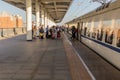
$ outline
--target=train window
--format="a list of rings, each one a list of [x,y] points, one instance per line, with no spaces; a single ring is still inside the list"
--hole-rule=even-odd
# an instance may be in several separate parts
[[[113,36],[114,36],[113,32],[109,35],[108,42],[108,43],[112,44],[113,40]]]
[[[81,22],[81,28],[80,29],[82,33],[83,30],[83,22]]]
[[[97,32],[97,39],[99,40],[100,33],[98,29]]]
[[[90,32],[87,32],[87,36],[90,37]]]
[[[117,47],[120,47],[120,29],[118,30],[117,41]]]
[[[84,35],[86,35],[87,27],[85,27],[84,30]]]
[[[90,30],[91,29],[87,28],[87,33],[86,34],[89,38],[90,36]]]
[[[107,30],[105,33],[105,42],[107,42],[108,32]]]
[[[100,30],[102,31],[97,30],[97,39],[101,41],[102,41],[103,35],[103,29]]]
[[[105,42],[111,44],[112,44],[113,40],[113,35],[114,37],[113,30],[112,32],[110,31],[106,31],[105,36]]]
[[[93,29],[92,35],[92,39],[93,37],[95,40],[96,34],[96,29]]]
[[[92,34],[92,38],[95,38],[96,34],[94,31]]]

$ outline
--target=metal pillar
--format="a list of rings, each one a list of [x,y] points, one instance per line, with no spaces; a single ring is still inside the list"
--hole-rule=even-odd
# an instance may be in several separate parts
[[[28,41],[31,41],[32,39],[32,3],[31,5],[32,1],[30,0],[26,0],[26,14],[27,18],[26,16],[26,21],[27,25],[26,23],[27,27],[27,36],[26,37]]]
[[[45,18],[46,17],[45,13],[46,14],[44,9],[44,28],[46,27],[45,23],[46,24]]]
[[[47,11],[45,14],[45,28],[46,28],[48,24],[47,21]]]
[[[36,6],[35,4],[36,10],[36,26],[37,32],[37,36],[39,36],[39,31],[40,19],[40,13],[39,8],[39,4],[38,0],[36,0]]]
[[[44,25],[44,11],[42,10],[41,14],[42,18],[41,17],[42,21],[41,19],[42,25]]]
[[[46,13],[46,25],[48,25],[48,13]]]
[[[42,24],[42,8],[40,3],[40,27]]]

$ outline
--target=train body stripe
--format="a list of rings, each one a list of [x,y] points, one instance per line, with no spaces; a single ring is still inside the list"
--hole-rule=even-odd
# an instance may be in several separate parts
[[[83,35],[81,35],[81,36],[90,40],[101,45],[113,50],[114,51],[118,52],[119,53],[120,53],[120,49],[110,45],[97,40],[95,40],[91,38],[87,37]]]

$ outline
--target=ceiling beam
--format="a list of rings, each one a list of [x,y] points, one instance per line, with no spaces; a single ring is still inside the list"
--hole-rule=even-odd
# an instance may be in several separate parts
[[[7,1],[9,0],[3,0],[6,2],[12,2],[21,3],[25,3],[25,0],[11,0]]]
[[[58,12],[58,14],[65,14],[65,12]],[[54,13],[49,13],[52,14],[56,14]]]
[[[57,12],[56,2],[54,2],[54,4],[55,10],[54,10],[56,14],[56,19],[58,17]]]
[[[59,5],[56,5],[57,8],[68,8],[68,6],[66,5],[61,5],[63,6]],[[44,6],[47,8],[54,8],[54,6],[46,5]]]
[[[71,2],[73,0],[39,0],[42,2]]]
[[[61,20],[61,17],[62,19],[70,5],[69,2],[70,3],[74,0],[39,0],[40,3],[42,7],[42,9],[46,11],[49,15],[50,16],[55,20],[57,19]],[[25,4],[25,0],[2,0],[4,1],[18,7],[19,8],[24,9],[22,10],[26,10],[25,6],[26,8]],[[33,9],[32,7],[33,11],[34,15],[35,13],[35,6],[34,8],[35,4],[35,2],[36,1],[32,0],[32,5]],[[69,5],[65,5],[67,2]],[[60,5],[57,5],[58,4]]]
[[[48,10],[48,12],[66,12],[66,10],[56,10],[58,11],[54,10]]]

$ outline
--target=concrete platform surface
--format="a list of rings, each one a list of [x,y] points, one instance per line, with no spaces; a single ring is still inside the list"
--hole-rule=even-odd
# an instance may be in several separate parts
[[[0,40],[0,80],[72,80],[71,77],[70,70],[66,54],[65,53],[64,45],[62,39],[53,40],[51,39],[46,39],[40,40],[42,39],[37,39],[32,41],[28,41],[24,40],[26,39],[25,35],[21,35],[19,36],[13,37],[8,39]]]

